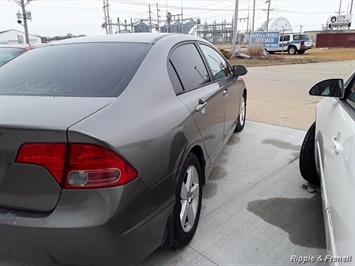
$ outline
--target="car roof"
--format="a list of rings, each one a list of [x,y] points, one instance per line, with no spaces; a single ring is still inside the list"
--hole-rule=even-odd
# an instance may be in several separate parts
[[[8,48],[15,49],[13,48],[18,49],[30,50],[38,47],[40,47],[46,45],[44,44],[37,44],[33,45],[23,44],[0,44],[0,49]]]
[[[182,34],[162,33],[123,33],[121,34],[101,35],[81,37],[68,39],[59,41],[51,42],[52,45],[59,44],[81,43],[90,42],[129,42],[144,43],[148,43],[153,44],[157,42],[162,38],[173,37],[175,38],[180,36],[180,40],[203,40],[199,38],[191,35]]]
[[[0,48],[17,48],[26,49],[31,46],[28,46],[30,45],[25,44],[2,44],[1,43]]]

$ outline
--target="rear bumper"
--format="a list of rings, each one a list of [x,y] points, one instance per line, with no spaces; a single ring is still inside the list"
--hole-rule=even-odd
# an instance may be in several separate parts
[[[148,198],[150,194],[143,190],[143,184],[137,179],[126,187],[112,188],[99,191],[76,191],[79,196],[70,196],[75,191],[63,191],[61,198],[68,199],[60,201],[56,209],[51,213],[43,217],[32,217],[26,214],[2,212],[0,218],[0,260],[3,262],[21,264],[52,264],[75,265],[114,265],[135,263],[147,256],[161,245],[168,218],[173,213],[174,203],[173,197],[163,203],[153,210]]]
[[[308,46],[304,45],[299,47],[301,48],[298,50],[308,50],[312,48],[312,46]]]

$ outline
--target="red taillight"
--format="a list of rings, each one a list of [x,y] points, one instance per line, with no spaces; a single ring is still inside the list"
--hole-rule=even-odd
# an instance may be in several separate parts
[[[116,186],[125,184],[131,181],[137,177],[137,171],[124,159],[110,150],[96,145],[88,144],[50,144],[42,143],[40,144],[24,144],[20,149],[17,157],[16,162],[40,165],[47,169],[54,177],[60,185],[66,188],[99,188]]]
[[[301,41],[301,45],[303,46],[304,45],[304,41]]]
[[[66,173],[66,177],[64,181],[64,188],[82,188],[105,187],[115,186],[125,184],[131,181],[137,177],[137,172],[128,162],[110,150],[102,147],[90,144],[71,144],[70,147],[69,158]]]
[[[19,163],[34,164],[42,166],[48,170],[53,176],[59,184],[61,184],[63,173],[64,166],[65,162],[66,144],[62,143],[55,144],[49,143],[45,143],[37,144],[33,143],[29,143],[21,146],[15,162]]]

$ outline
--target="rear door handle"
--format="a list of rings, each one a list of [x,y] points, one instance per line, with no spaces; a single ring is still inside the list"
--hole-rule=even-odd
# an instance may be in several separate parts
[[[228,90],[226,89],[224,89],[222,93],[223,95],[227,97],[228,95]]]
[[[333,136],[331,139],[331,147],[332,151],[336,154],[338,154],[342,151],[342,147],[341,143],[337,140],[337,136]]]
[[[207,102],[203,100],[199,99],[199,103],[200,104],[196,105],[195,110],[198,112],[204,109],[204,108],[207,104]]]

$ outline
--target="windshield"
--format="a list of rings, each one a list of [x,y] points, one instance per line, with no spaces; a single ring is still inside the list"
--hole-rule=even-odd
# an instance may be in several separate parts
[[[29,51],[17,59],[9,62],[1,67],[1,71],[0,76],[1,80],[0,95],[7,95],[61,96],[82,97],[117,97],[125,89],[137,70],[151,46],[150,44],[134,43],[80,43],[78,44],[67,44],[50,46],[39,48]]]
[[[0,65],[1,65],[19,55],[25,52],[27,50],[20,48],[4,47],[0,47]]]

